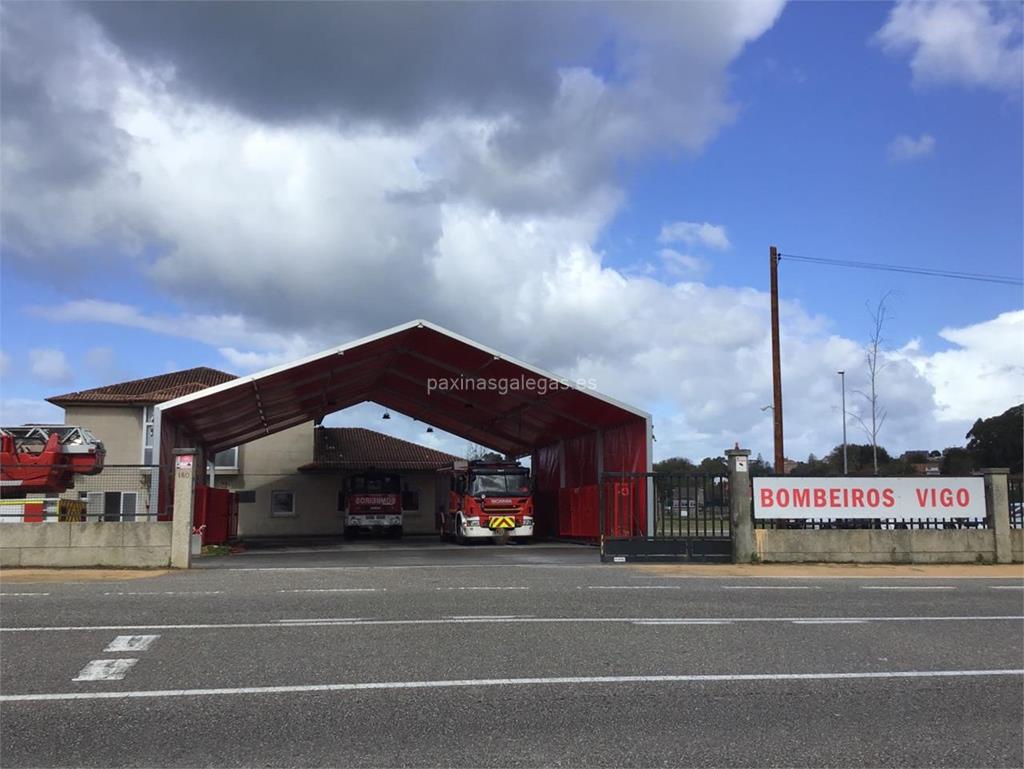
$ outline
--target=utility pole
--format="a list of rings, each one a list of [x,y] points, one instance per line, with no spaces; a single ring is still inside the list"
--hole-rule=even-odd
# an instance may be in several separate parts
[[[842,402],[842,418],[843,428],[842,433],[843,437],[842,441],[843,445],[843,472],[844,476],[848,474],[847,447],[847,429],[845,403],[845,371],[841,370],[837,372],[841,378]]]
[[[778,264],[779,258],[778,251],[775,246],[770,246],[770,277],[771,323],[773,378],[773,403],[775,471],[776,475],[784,475],[785,467],[783,432],[783,414],[780,351],[778,289]]]

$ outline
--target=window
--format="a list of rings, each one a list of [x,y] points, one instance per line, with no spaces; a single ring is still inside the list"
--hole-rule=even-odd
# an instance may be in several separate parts
[[[294,500],[294,491],[271,491],[271,496],[270,513],[272,517],[291,517],[295,515]]]
[[[339,490],[337,498],[337,512],[345,512],[346,507],[347,496],[345,490]]]
[[[153,446],[154,444],[154,419],[155,411],[153,406],[145,406],[143,412],[143,449],[142,464],[146,465],[150,465],[154,464]]]
[[[225,470],[238,470],[238,448],[234,447],[217,453],[214,458],[214,469],[218,471]]]
[[[255,503],[255,490],[240,490],[235,493],[237,503],[251,504]]]
[[[113,522],[122,521],[135,521],[137,508],[137,492],[132,492],[88,492],[86,496],[87,503],[86,507],[87,519]]]
[[[402,491],[402,509],[410,511],[419,510],[419,491],[406,489]]]

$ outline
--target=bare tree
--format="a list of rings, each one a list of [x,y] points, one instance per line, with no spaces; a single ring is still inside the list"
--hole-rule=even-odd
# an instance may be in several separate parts
[[[880,404],[878,390],[878,376],[885,367],[884,350],[885,339],[883,334],[886,321],[891,319],[887,309],[887,303],[893,293],[890,291],[883,295],[874,308],[866,304],[871,320],[871,330],[868,342],[865,348],[865,358],[868,370],[869,393],[855,389],[854,394],[863,398],[870,412],[870,422],[855,412],[849,412],[868,436],[872,449],[874,474],[878,476],[878,436],[884,424],[888,411]]]

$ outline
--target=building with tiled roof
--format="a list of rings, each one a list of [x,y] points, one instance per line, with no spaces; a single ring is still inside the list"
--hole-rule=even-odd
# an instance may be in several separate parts
[[[62,407],[74,404],[110,405],[154,405],[202,390],[235,379],[235,375],[207,367],[197,367],[187,369],[50,397],[45,400]]]
[[[314,430],[314,460],[298,469],[308,472],[328,472],[341,469],[404,471],[409,470],[421,470],[434,471],[461,458],[444,452],[364,428],[348,427],[320,427]]]
[[[361,427],[314,427],[313,422],[307,422],[217,454],[210,466],[209,484],[236,492],[239,538],[339,535],[344,527],[345,494],[351,477],[365,473],[397,474],[401,490],[403,527],[408,534],[434,532],[437,506],[447,499],[449,481],[436,471],[459,457]],[[91,510],[102,510],[106,520],[153,520],[159,513],[154,489],[155,405],[235,379],[234,375],[207,367],[198,367],[54,396],[46,400],[65,409],[65,424],[85,426],[105,444],[107,470],[78,484]]]

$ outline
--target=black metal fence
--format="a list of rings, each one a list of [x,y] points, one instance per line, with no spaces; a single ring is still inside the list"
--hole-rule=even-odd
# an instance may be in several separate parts
[[[607,560],[632,559],[659,560],[731,560],[732,534],[730,523],[729,485],[726,476],[649,473],[604,473],[600,490],[600,530],[602,534],[602,559]]]
[[[155,465],[108,465],[97,475],[73,475],[73,486],[61,492],[43,493],[28,493],[19,498],[13,497],[17,490],[15,486],[6,488],[4,497],[0,501],[0,522],[117,521],[140,521],[157,520],[156,501],[159,467]],[[43,473],[51,468],[39,467]]]

